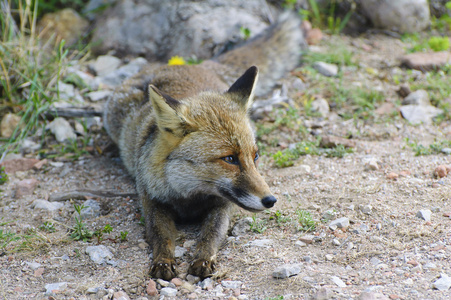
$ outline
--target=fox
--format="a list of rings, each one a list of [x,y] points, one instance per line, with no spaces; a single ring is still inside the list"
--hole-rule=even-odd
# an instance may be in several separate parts
[[[106,102],[104,117],[104,126],[111,139],[117,144],[123,164],[135,182],[145,220],[145,234],[153,254],[150,276],[169,280],[178,275],[174,252],[178,224],[194,222],[201,224],[193,257],[187,272],[203,279],[215,273],[217,253],[227,234],[232,209],[237,206],[254,213],[271,208],[278,202],[258,169],[259,153],[249,114],[255,96],[265,94],[273,88],[276,81],[298,64],[304,44],[299,18],[287,13],[260,35],[240,46],[225,53],[196,65],[149,66],[123,83]],[[258,78],[263,85],[257,86]]]

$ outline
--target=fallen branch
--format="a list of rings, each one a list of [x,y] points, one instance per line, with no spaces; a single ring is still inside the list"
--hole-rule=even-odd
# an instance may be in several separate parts
[[[97,197],[105,198],[124,197],[137,198],[139,194],[133,193],[120,193],[112,191],[108,191],[86,190],[73,190],[75,191],[61,192],[52,194],[48,197],[50,202],[54,202],[70,200],[87,200],[88,198]]]
[[[89,107],[76,107],[60,108],[56,108],[48,110],[45,114],[46,117],[53,117],[51,118],[60,117],[65,117],[69,118],[78,117],[87,117],[102,116],[104,112],[93,107],[87,106]]]

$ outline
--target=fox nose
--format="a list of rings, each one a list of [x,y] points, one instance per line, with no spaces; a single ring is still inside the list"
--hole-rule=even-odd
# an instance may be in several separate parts
[[[261,201],[264,207],[269,208],[273,207],[274,205],[277,201],[277,200],[274,196],[270,195],[272,196],[268,196],[262,199]]]

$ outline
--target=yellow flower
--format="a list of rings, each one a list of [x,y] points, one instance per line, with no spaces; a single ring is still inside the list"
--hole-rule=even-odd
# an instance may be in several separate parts
[[[178,56],[174,56],[168,61],[168,65],[185,65],[186,63],[183,57]]]
[[[308,151],[309,149],[309,147],[305,147],[305,150]]]

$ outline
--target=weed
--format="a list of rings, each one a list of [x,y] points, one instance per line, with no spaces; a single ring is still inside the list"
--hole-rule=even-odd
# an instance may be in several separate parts
[[[420,156],[436,154],[440,154],[442,150],[442,149],[451,147],[451,141],[446,140],[440,141],[436,141],[431,144],[427,147],[420,144],[419,145],[417,141],[412,141],[411,142],[409,138],[406,138],[405,140],[408,146],[415,152],[415,156]]]
[[[56,230],[53,223],[49,222],[46,222],[40,226],[39,227],[40,230],[50,233],[55,232]]]
[[[272,215],[268,218],[271,220],[275,220],[278,225],[281,226],[281,224],[287,223],[291,221],[291,218],[283,215],[278,209],[277,211],[272,213]]]
[[[283,300],[284,298],[285,297],[281,295],[279,296],[278,296],[270,298],[266,298],[265,300]]]
[[[145,226],[145,217],[143,216],[141,216],[139,220],[138,225],[143,226]]]
[[[92,234],[97,238],[97,243],[100,244],[103,239],[103,234],[108,234],[112,232],[113,230],[112,226],[108,224],[104,226],[104,228],[97,230]]]
[[[279,151],[272,155],[272,156],[277,166],[282,168],[291,166],[294,164],[294,160],[298,158],[297,157],[289,151],[283,151],[285,152]]]
[[[47,240],[43,236],[38,234],[34,229],[28,229],[23,233],[15,233],[10,230],[6,230],[0,229],[0,253],[10,252],[25,251],[32,251],[40,247],[47,245]],[[0,227],[9,223],[7,222],[3,222],[5,223],[0,223]]]
[[[242,26],[240,28],[240,32],[244,40],[246,40],[250,38],[251,32],[249,28]]]
[[[253,217],[252,215],[252,221],[250,224],[250,230],[256,233],[262,233],[267,230],[266,221],[258,218],[254,215]]]
[[[123,242],[127,241],[128,232],[126,231],[121,231],[120,234],[120,238],[121,242]]]
[[[0,167],[0,185],[1,185],[7,182],[8,178],[8,176],[6,172],[4,167]]]
[[[326,155],[328,157],[336,157],[341,158],[345,156],[347,154],[353,153],[354,152],[353,148],[347,148],[343,146],[345,145],[340,144],[336,146],[336,147],[328,149],[323,149],[323,151]]]
[[[314,231],[316,227],[316,223],[313,219],[310,213],[310,212],[303,210],[296,210],[296,212],[298,216],[298,221],[301,227],[300,226],[300,230],[305,231]]]
[[[437,51],[444,51],[449,49],[450,48],[450,44],[449,39],[447,36],[443,37],[433,36],[435,37],[431,37],[428,41],[428,45],[432,50]]]
[[[317,61],[322,61],[328,63],[335,64],[343,66],[353,66],[357,64],[354,60],[354,56],[351,51],[346,48],[345,46],[341,45],[334,45],[334,51],[329,53],[313,52],[308,52],[303,58],[304,62],[310,65]]]
[[[72,229],[72,232],[70,236],[72,239],[77,241],[80,240],[87,241],[91,239],[93,235],[93,233],[87,229],[85,224],[83,223],[81,215],[81,210],[83,210],[87,206],[74,204],[74,207],[78,217],[76,215],[75,218],[76,223]]]

